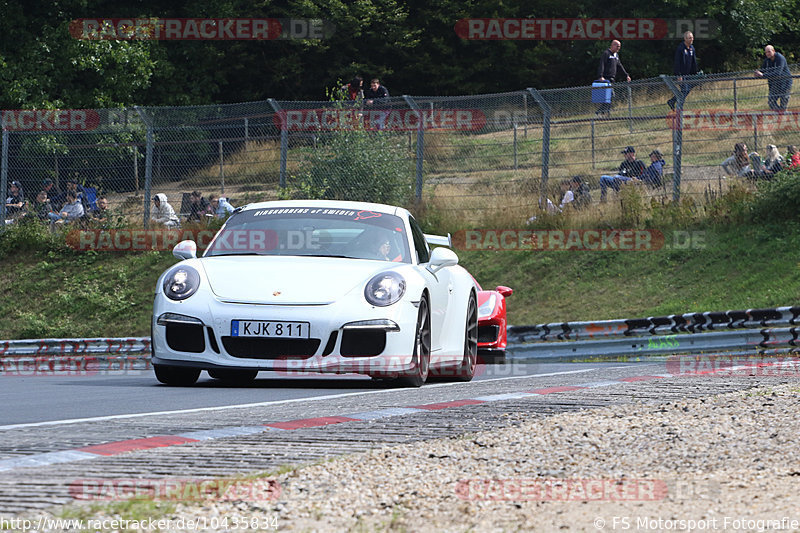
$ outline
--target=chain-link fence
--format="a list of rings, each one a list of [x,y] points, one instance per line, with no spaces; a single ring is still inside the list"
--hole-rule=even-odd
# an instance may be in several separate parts
[[[756,151],[765,160],[767,145],[774,145],[785,156],[787,146],[799,143],[800,113],[785,107],[798,84],[786,79],[757,78],[752,71],[678,79],[665,77],[597,86],[544,90],[529,89],[502,94],[447,97],[407,96],[373,100],[309,102],[271,100],[231,105],[83,110],[4,110],[0,170],[0,190],[15,192],[12,182],[22,187],[30,210],[47,180],[56,220],[73,180],[84,197],[86,218],[97,208],[97,198],[105,195],[112,210],[126,217],[128,223],[149,226],[156,214],[152,197],[164,193],[182,225],[193,216],[202,223],[215,217],[192,205],[192,190],[205,198],[223,196],[234,206],[275,198],[312,197],[367,200],[407,204],[419,201],[466,220],[478,213],[499,212],[526,220],[547,197],[559,201],[557,183],[579,174],[592,190],[592,203],[600,202],[601,175],[614,176],[625,157],[621,152],[630,145],[647,166],[653,149],[660,151],[665,162],[663,177],[642,188],[647,195],[666,200],[691,199],[701,203],[725,190],[733,180],[769,177],[749,154]],[[4,203],[0,223],[12,221],[21,214],[14,201]],[[744,143],[746,157],[728,159],[737,143]]]

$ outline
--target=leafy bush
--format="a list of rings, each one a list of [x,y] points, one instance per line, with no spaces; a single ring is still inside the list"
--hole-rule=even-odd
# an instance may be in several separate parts
[[[797,207],[800,203],[800,170],[792,169],[786,169],[777,174],[772,180],[759,182],[757,191],[750,202],[750,217],[753,222],[783,222],[800,220],[800,212]]]
[[[26,217],[4,227],[0,232],[0,259],[14,252],[29,250],[53,250],[66,249],[65,241],[61,231],[52,232],[47,225],[36,219]]]
[[[414,180],[413,161],[405,146],[405,137],[382,131],[369,131],[357,126],[350,128],[343,128],[330,134],[300,166],[298,175],[288,184],[286,191],[280,195],[284,198],[308,198],[365,201],[398,205],[402,205],[411,200]]]

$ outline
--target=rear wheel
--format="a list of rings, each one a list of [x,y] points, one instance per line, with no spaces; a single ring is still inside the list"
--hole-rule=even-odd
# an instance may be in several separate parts
[[[176,367],[160,365],[154,365],[155,375],[158,381],[166,385],[181,386],[186,386],[193,385],[199,377],[201,370],[192,368]]]
[[[431,335],[430,314],[429,305],[427,300],[424,296],[420,302],[417,321],[413,355],[414,368],[406,375],[398,378],[398,383],[406,386],[419,387],[426,381],[429,373],[431,344]]]
[[[244,384],[251,383],[256,377],[258,373],[258,370],[241,370],[219,369],[212,370],[207,370],[210,377],[227,383],[236,384]]]
[[[478,342],[478,323],[477,302],[474,293],[471,293],[467,308],[467,313],[464,338],[464,357],[455,377],[456,381],[470,381],[473,379],[477,362]]]

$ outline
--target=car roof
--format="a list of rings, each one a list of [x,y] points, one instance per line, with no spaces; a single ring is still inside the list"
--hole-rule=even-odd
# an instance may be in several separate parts
[[[247,211],[257,209],[292,208],[303,207],[307,207],[356,210],[360,211],[365,210],[401,216],[408,211],[404,208],[390,205],[366,202],[343,201],[333,200],[279,200],[254,203],[243,206],[240,210]]]

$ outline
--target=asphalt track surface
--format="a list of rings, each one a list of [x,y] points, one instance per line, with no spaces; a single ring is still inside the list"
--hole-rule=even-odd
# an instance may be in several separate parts
[[[0,426],[121,415],[240,405],[301,399],[393,389],[391,384],[356,375],[313,374],[309,375],[287,376],[272,372],[260,372],[255,382],[240,386],[226,384],[210,378],[204,371],[196,385],[189,387],[171,387],[160,384],[155,378],[152,369],[123,371],[99,372],[87,375],[63,376],[44,373],[36,376],[0,375],[0,405],[5,406],[0,412]],[[478,365],[476,372],[475,382],[508,377],[556,373],[602,367],[597,363],[543,363],[510,361],[499,365]]]

